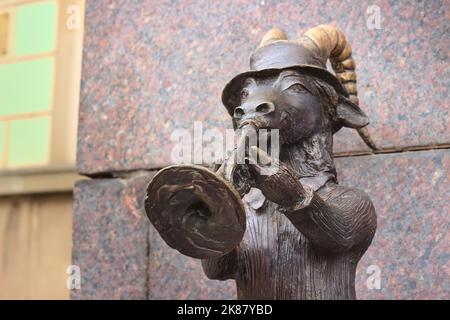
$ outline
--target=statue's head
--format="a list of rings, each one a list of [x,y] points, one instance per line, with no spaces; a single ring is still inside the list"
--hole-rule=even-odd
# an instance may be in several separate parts
[[[327,132],[334,133],[344,126],[359,129],[363,138],[369,146],[375,147],[364,127],[368,124],[368,118],[358,106],[356,83],[355,65],[351,55],[351,48],[341,31],[331,26],[319,26],[308,31],[297,41],[288,41],[286,36],[280,29],[273,29],[266,34],[257,50],[250,57],[250,71],[242,73],[233,78],[225,87],[222,96],[222,100],[233,120],[234,127],[238,128],[250,122],[254,123],[258,128],[279,129],[281,144],[290,144],[306,139],[318,132]],[[326,70],[326,63],[329,58],[336,75]]]

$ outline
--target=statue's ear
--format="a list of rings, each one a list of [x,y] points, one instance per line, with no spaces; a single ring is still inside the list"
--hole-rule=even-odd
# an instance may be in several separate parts
[[[343,96],[340,96],[336,110],[336,118],[343,126],[351,128],[360,128],[365,126],[369,123],[369,119],[361,109],[347,98]]]

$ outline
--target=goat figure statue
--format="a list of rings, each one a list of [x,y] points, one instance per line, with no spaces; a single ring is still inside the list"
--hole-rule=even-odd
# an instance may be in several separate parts
[[[355,67],[351,47],[342,32],[334,26],[321,25],[309,30],[297,40],[288,40],[284,32],[276,28],[268,32],[250,58],[250,70],[234,77],[225,87],[222,94],[222,101],[231,117],[235,129],[262,131],[278,130],[279,146],[278,158],[273,157],[257,144],[244,147],[245,162],[237,164],[234,156],[225,160],[217,171],[194,165],[173,165],[157,173],[148,186],[145,207],[148,217],[168,245],[189,256],[200,259],[207,278],[220,280],[235,279],[238,299],[356,299],[355,278],[357,263],[371,244],[376,228],[376,216],[373,204],[365,192],[338,184],[332,153],[333,134],[343,127],[355,128],[369,147],[376,149],[367,129],[368,119],[358,104]],[[335,73],[328,71],[326,65],[328,59]],[[275,163],[277,170],[265,170]]]

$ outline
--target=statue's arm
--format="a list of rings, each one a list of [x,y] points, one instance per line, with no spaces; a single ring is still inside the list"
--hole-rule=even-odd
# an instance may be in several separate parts
[[[235,278],[237,261],[237,250],[233,249],[232,251],[226,254],[219,257],[214,258],[202,259],[201,261],[203,270],[206,275],[209,279],[218,280],[222,280],[233,279]]]
[[[376,227],[376,217],[374,208],[370,199],[365,193],[359,190],[346,188],[333,184],[315,191],[301,183],[298,176],[291,168],[275,159],[271,160],[266,153],[256,148],[255,150],[258,154],[258,159],[262,159],[264,163],[276,164],[276,170],[271,171],[269,167],[253,162],[249,167],[254,177],[256,185],[269,200],[278,204],[280,209],[294,225],[301,232],[314,244],[323,248],[338,250],[347,250],[356,246],[364,249],[368,247],[373,237]]]
[[[336,186],[333,190],[324,193],[308,191],[310,194],[294,205],[289,208],[282,208],[283,212],[299,231],[301,231],[311,242],[319,247],[336,250],[348,250],[355,247],[366,249],[369,245],[374,235],[376,228],[376,216],[374,207],[369,197],[363,191]]]

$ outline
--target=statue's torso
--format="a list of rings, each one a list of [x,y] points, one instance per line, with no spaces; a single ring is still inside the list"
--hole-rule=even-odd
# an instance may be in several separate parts
[[[290,222],[286,216],[276,210],[276,204],[266,201],[265,205],[256,211],[246,204],[247,225],[244,237],[237,251],[236,282],[239,299],[355,299],[354,281],[356,265],[361,255],[357,252],[350,252],[332,253],[313,247],[306,237]]]

